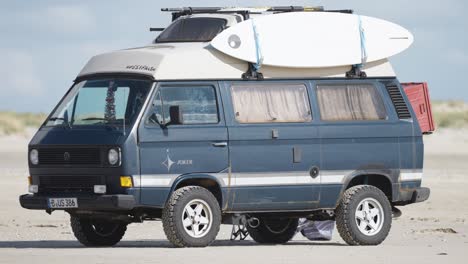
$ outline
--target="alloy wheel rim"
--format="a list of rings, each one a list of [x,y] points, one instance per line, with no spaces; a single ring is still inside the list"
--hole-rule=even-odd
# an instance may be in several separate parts
[[[384,221],[384,213],[382,205],[374,198],[364,198],[358,205],[355,212],[355,221],[358,228],[361,233],[367,236],[373,236],[379,233],[382,228]]]
[[[198,199],[194,199],[188,203],[184,208],[182,216],[182,222],[185,232],[190,236],[194,238],[199,238],[204,236],[210,231],[212,223],[213,215],[210,207],[205,201]]]

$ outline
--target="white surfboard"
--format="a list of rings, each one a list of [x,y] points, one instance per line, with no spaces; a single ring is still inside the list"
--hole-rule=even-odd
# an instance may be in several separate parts
[[[254,63],[261,61],[262,65],[299,68],[313,68],[352,65],[376,61],[393,56],[407,49],[413,43],[413,36],[409,31],[398,25],[387,21],[375,18],[350,14],[325,12],[291,12],[257,17],[244,21],[225,30],[213,39],[211,43],[214,48],[235,58]],[[361,28],[365,39],[361,45]],[[367,59],[362,55],[367,53]],[[258,34],[255,38],[254,30]]]

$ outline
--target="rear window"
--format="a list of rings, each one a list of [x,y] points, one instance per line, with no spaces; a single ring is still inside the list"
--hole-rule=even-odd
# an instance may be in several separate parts
[[[387,118],[387,115],[383,101],[377,90],[373,85],[367,84],[351,84],[347,85],[317,85],[317,95],[321,119],[327,121],[346,121],[369,120],[383,120]]]
[[[240,123],[270,123],[293,122],[308,122],[312,120],[307,90],[306,86],[302,84],[254,84],[244,85],[235,85],[231,86],[233,104],[235,113],[236,120]]]
[[[218,18],[181,18],[172,23],[172,24],[161,33],[155,41],[156,43],[173,42],[205,42],[210,41],[217,35],[224,30],[226,24],[226,20]]]

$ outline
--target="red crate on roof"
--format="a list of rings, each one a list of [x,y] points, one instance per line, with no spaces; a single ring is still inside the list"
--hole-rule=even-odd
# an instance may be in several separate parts
[[[402,83],[403,88],[409,100],[416,115],[421,129],[423,133],[430,133],[434,131],[435,127],[432,114],[430,99],[429,94],[427,83],[423,82],[419,83]]]

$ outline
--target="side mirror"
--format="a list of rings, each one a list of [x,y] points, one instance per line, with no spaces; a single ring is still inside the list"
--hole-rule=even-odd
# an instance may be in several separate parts
[[[166,125],[172,124],[179,125],[183,124],[183,115],[181,107],[177,105],[175,106],[170,106],[169,109],[170,120],[172,120]]]

